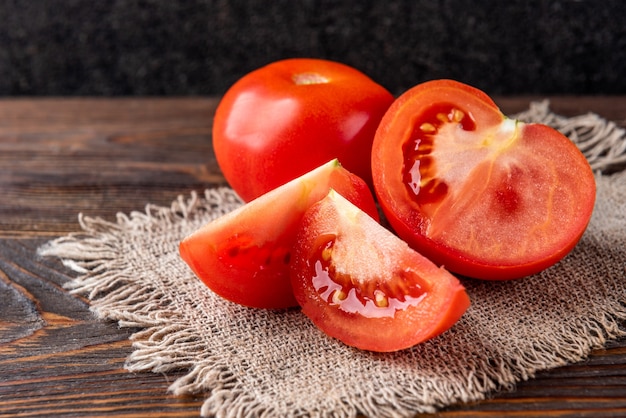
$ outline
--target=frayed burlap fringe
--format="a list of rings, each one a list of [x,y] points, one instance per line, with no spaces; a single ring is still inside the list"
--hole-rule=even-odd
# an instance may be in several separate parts
[[[550,111],[548,100],[531,103],[529,109],[513,116],[517,119],[530,122],[542,123],[553,127],[574,141],[586,157],[594,171],[608,172],[616,167],[623,168],[626,163],[626,132],[611,121],[606,120],[594,113],[589,113],[573,117],[566,117],[558,115]]]
[[[245,308],[220,299],[198,281],[177,254],[179,240],[202,225],[242,204],[232,189],[220,188],[176,199],[170,207],[147,206],[145,211],[119,215],[115,221],[79,216],[80,232],[56,239],[39,249],[40,255],[60,257],[79,277],[67,283],[68,290],[89,296],[92,309],[99,317],[117,321],[120,325],[143,328],[132,336],[134,350],[127,362],[128,370],[164,373],[183,368],[187,372],[169,387],[174,394],[205,393],[207,397],[201,411],[202,416],[245,417],[303,416],[312,417],[405,417],[421,412],[431,412],[454,403],[480,400],[492,392],[514,388],[516,383],[533,377],[537,372],[584,359],[591,350],[626,334],[626,172],[609,175],[601,174],[624,162],[625,132],[592,114],[568,119],[550,113],[547,102],[532,105],[520,118],[547,123],[567,133],[584,151],[597,171],[598,196],[593,218],[579,245],[560,263],[542,273],[516,281],[502,282],[463,281],[473,302],[469,310],[451,330],[436,338],[399,353],[380,354],[358,351],[324,336],[297,309],[274,311]]]

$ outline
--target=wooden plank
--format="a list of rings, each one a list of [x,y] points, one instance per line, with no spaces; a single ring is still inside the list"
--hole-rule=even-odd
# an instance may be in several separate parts
[[[61,287],[72,275],[58,260],[37,258],[35,249],[51,237],[78,230],[77,212],[114,219],[115,213],[142,210],[147,203],[167,205],[179,195],[224,183],[211,149],[211,118],[218,100],[211,98],[144,99],[0,99],[0,306],[0,416],[112,416],[137,417],[151,414],[168,417],[197,416],[203,396],[177,397],[167,394],[167,386],[183,371],[165,376],[149,373],[132,374],[124,370],[124,361],[133,349],[128,338],[134,329],[120,329],[113,323],[95,320],[84,297],[69,294]],[[626,415],[626,338],[609,344],[606,349],[597,351],[585,362],[541,373],[534,379],[519,384],[516,390],[496,394],[486,401],[448,407],[433,417],[555,416],[602,417]],[[626,127],[626,97],[551,98],[552,108],[558,113],[574,115],[593,111]],[[539,98],[495,98],[506,114],[526,109],[530,100]]]
[[[202,397],[176,397],[167,393],[168,380],[156,373],[130,374],[124,368],[125,360],[132,350],[128,337],[135,329],[121,329],[111,322],[97,320],[89,310],[87,302],[81,297],[68,294],[61,286],[69,279],[67,271],[56,259],[40,259],[34,256],[37,248],[47,240],[40,238],[20,238],[16,239],[0,239],[0,292],[2,303],[0,307],[0,416],[145,416],[151,414],[167,417],[197,416]],[[167,376],[170,381],[177,376],[175,372]]]
[[[212,151],[210,133],[216,100],[209,99],[93,100],[78,99],[58,100],[0,100],[0,180],[3,196],[0,206],[0,234],[6,236],[27,235],[57,235],[76,229],[76,213],[111,218],[119,211],[142,210],[147,203],[168,205],[178,195],[224,183]]]

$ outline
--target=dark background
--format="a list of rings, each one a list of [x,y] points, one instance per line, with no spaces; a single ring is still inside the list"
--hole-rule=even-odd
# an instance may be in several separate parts
[[[626,94],[626,0],[527,0],[415,0],[363,1],[275,0],[226,1],[222,0],[0,0],[0,95],[5,96],[180,96],[221,94],[238,78],[251,70],[277,59],[300,56],[334,59],[357,67],[396,94],[424,80],[436,78],[453,78],[476,86],[491,94]]]

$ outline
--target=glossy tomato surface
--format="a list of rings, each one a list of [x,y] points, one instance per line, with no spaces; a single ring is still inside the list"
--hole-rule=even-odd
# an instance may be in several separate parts
[[[251,72],[240,79],[225,93],[216,110],[213,128],[213,145],[218,163],[227,181],[244,201],[248,201],[336,157],[344,167],[371,184],[370,154],[372,141],[379,122],[394,98],[388,91],[361,72],[349,66],[328,60],[296,58],[278,61]]]
[[[289,265],[293,261],[292,248],[298,226],[304,213],[311,205],[324,197],[332,187],[378,220],[378,212],[371,192],[363,180],[344,169],[337,161],[333,160],[207,224],[183,240],[179,247],[181,257],[204,283],[217,294],[228,300],[247,306],[259,308],[284,308],[298,305],[292,293],[289,275]]]
[[[574,247],[587,227],[595,203],[595,178],[585,157],[569,139],[554,129],[543,125],[522,123],[505,117],[486,94],[472,87],[450,80],[435,80],[416,86],[399,97],[384,116],[373,143],[372,164],[375,190],[383,211],[396,232],[413,247],[437,263],[458,274],[485,279],[513,279],[539,272],[560,260]]]
[[[331,191],[328,196],[311,207],[304,216],[295,246],[291,274],[292,285],[295,296],[305,314],[325,333],[349,345],[365,350],[384,352],[395,351],[407,348],[440,334],[450,328],[465,312],[470,302],[464,288],[456,278],[410,248],[407,244],[337,193]]]

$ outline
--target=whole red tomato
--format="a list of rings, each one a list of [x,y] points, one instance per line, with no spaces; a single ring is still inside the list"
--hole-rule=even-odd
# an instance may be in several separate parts
[[[391,93],[358,70],[340,63],[317,59],[294,58],[275,62],[249,73],[236,82],[224,95],[216,110],[213,128],[213,145],[217,161],[227,181],[243,200],[249,201],[299,176],[336,157],[346,169],[363,179],[371,186],[371,146],[379,121],[394,99]]]
[[[401,95],[389,109],[382,121],[373,143],[372,164],[375,190],[382,209],[398,235],[421,253],[449,270],[464,275],[484,279],[513,279],[539,272],[560,260],[574,247],[587,227],[594,207],[596,187],[594,175],[586,159],[576,146],[560,132],[542,124],[528,124],[505,117],[496,105],[485,93],[470,86],[451,80],[435,80],[418,85]]]

